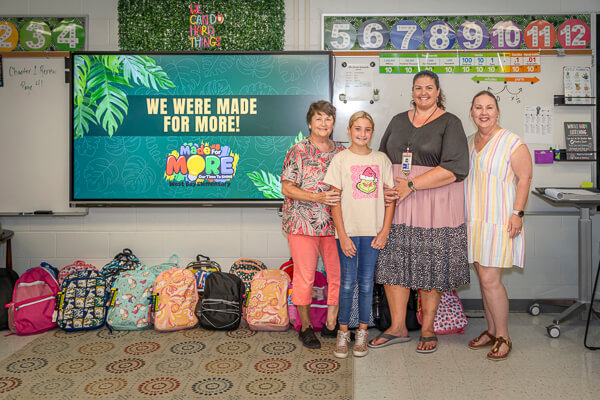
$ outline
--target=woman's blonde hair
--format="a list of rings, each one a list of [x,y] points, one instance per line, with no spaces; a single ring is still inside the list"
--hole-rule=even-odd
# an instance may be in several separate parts
[[[356,121],[357,120],[361,118],[365,118],[366,119],[371,123],[373,131],[374,129],[374,121],[372,117],[368,112],[364,111],[359,111],[357,112],[356,112],[351,116],[349,120],[348,127],[351,128]]]

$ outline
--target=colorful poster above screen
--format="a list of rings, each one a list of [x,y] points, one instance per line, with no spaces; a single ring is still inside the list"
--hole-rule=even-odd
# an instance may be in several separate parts
[[[591,38],[591,18],[589,14],[580,15],[514,15],[500,16],[496,15],[474,16],[419,16],[401,15],[395,16],[323,15],[323,49],[335,51],[397,51],[432,50],[430,51],[451,50],[479,51],[494,50],[510,51],[519,50],[536,50],[557,48],[570,49],[589,49]]]
[[[233,205],[273,204],[282,199],[279,179],[284,159],[289,148],[300,139],[309,135],[306,119],[307,108],[314,101],[330,99],[331,54],[327,52],[306,52],[302,53],[227,54],[223,53],[145,55],[106,53],[74,53],[73,58],[73,95],[71,199],[74,205],[147,204],[202,202]]]
[[[19,51],[38,52],[42,51],[46,52],[57,51],[80,51],[85,49],[86,25],[86,17],[6,17],[0,16],[0,52]]]

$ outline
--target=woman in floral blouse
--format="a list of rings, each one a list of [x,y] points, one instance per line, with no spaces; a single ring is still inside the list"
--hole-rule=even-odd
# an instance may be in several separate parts
[[[321,345],[310,322],[310,307],[312,300],[312,291],[319,253],[323,260],[328,282],[328,309],[327,322],[321,327],[316,327],[324,337],[336,337],[337,333],[336,325],[340,282],[340,267],[334,227],[329,206],[339,203],[341,196],[322,182],[332,157],[345,148],[329,139],[335,122],[336,108],[328,101],[319,101],[310,105],[307,116],[310,135],[293,146],[286,156],[281,177],[282,192],[285,197],[283,208],[283,229],[287,235],[291,254],[294,264],[294,285],[292,293],[292,302],[297,306],[302,325],[298,336],[305,347],[319,349]]]

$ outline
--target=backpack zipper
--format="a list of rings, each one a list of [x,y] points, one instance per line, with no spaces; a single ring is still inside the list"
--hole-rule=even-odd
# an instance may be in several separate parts
[[[47,300],[54,299],[57,297],[55,296],[50,296],[45,298],[29,303],[23,304],[15,308],[15,311],[17,311],[24,307],[47,301]]]

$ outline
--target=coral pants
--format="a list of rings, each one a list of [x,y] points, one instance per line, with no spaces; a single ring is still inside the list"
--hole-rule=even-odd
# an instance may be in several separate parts
[[[314,282],[319,252],[324,262],[325,271],[327,276],[328,289],[327,305],[338,305],[339,300],[340,278],[340,264],[336,240],[334,236],[310,236],[304,235],[288,234],[288,240],[290,251],[294,264],[293,279],[292,302],[296,305],[310,305],[312,302],[312,290]]]

